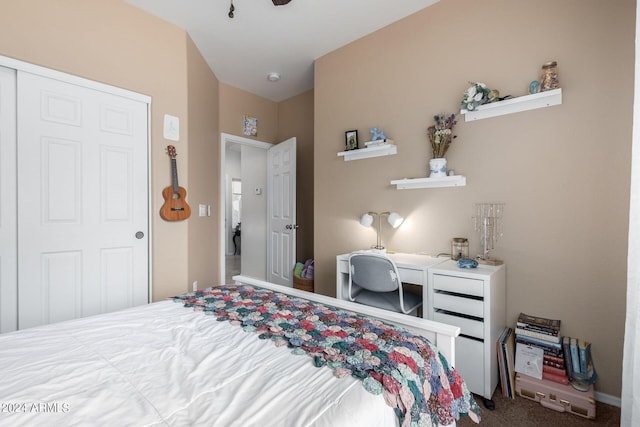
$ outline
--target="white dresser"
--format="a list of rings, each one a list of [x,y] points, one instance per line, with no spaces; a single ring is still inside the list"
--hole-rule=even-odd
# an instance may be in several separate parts
[[[456,262],[450,260],[427,269],[429,288],[427,302],[428,318],[434,320],[461,327],[461,334],[456,339],[456,368],[465,380],[471,392],[483,396],[487,407],[493,406],[491,398],[497,385],[499,376],[496,343],[506,324],[505,308],[506,292],[505,265],[496,266],[480,265],[474,269],[463,269],[458,267]]]

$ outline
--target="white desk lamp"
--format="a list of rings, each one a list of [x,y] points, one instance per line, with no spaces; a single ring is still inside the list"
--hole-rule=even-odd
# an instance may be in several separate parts
[[[394,229],[400,226],[405,219],[396,212],[383,212],[379,213],[375,212],[367,212],[362,215],[360,219],[360,224],[365,227],[370,227],[373,223],[373,216],[378,216],[377,233],[377,242],[373,249],[378,252],[386,253],[385,247],[381,243],[381,219],[383,216],[387,216],[387,221]]]

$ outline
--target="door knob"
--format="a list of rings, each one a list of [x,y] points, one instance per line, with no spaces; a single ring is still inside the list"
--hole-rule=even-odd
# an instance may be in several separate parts
[[[295,224],[288,224],[284,227],[289,230],[295,229],[298,229],[299,227],[299,225]]]
[[[144,232],[140,231],[139,231],[135,233],[135,237],[138,239],[142,239],[144,236]]]

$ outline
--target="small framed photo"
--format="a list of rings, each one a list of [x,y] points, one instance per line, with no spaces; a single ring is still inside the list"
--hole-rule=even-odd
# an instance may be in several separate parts
[[[243,115],[242,121],[243,127],[243,134],[247,136],[252,136],[256,137],[258,133],[257,128],[257,118],[249,115]]]
[[[345,151],[358,149],[358,134],[357,130],[350,130],[345,132]]]

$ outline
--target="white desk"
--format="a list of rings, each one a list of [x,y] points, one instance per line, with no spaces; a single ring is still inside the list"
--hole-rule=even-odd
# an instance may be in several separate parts
[[[394,261],[397,267],[401,282],[415,284],[423,287],[423,301],[428,301],[429,286],[428,269],[450,259],[447,257],[434,257],[427,255],[400,253],[389,253],[385,254]],[[348,259],[350,254],[343,254],[336,257],[336,298],[344,300],[348,300],[348,282],[349,278]],[[429,314],[426,304],[423,310],[423,317],[427,319]]]
[[[459,268],[456,262],[447,257],[437,258],[425,255],[397,253],[387,255],[396,263],[401,282],[423,286],[423,318],[461,327],[461,333],[456,339],[456,367],[466,382],[470,391],[483,396],[487,407],[493,405],[491,398],[497,384],[499,375],[498,369],[496,343],[506,324],[505,308],[506,298],[506,277],[504,265],[495,266],[481,265],[473,269]],[[336,298],[348,300],[348,258],[350,254],[337,255],[337,281]]]

